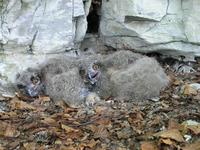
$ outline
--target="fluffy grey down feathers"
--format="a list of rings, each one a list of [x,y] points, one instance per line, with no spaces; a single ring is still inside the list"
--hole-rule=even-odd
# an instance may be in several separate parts
[[[167,86],[168,82],[168,77],[164,72],[162,68],[155,59],[144,56],[128,51],[119,51],[112,54],[106,55],[91,55],[78,58],[69,57],[65,57],[53,59],[49,59],[46,63],[41,65],[36,69],[30,69],[23,72],[16,78],[16,83],[21,83],[26,84],[28,81],[28,79],[31,75],[35,71],[41,74],[43,82],[46,86],[46,93],[55,100],[64,100],[68,104],[76,107],[83,103],[85,99],[80,96],[82,88],[87,88],[79,74],[78,68],[81,65],[86,68],[95,61],[99,61],[101,72],[101,76],[93,92],[102,98],[106,98],[110,96],[117,97],[120,101],[120,99],[124,99],[132,101],[143,100],[153,97],[159,96],[161,89]]]

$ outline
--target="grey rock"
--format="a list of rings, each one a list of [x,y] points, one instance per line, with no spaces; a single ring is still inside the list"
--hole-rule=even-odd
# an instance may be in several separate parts
[[[65,51],[78,48],[77,46],[83,39],[85,35],[87,28],[87,24],[86,17],[88,13],[91,4],[91,0],[83,2],[82,0],[14,0],[4,0],[0,2],[0,10],[1,8],[0,17],[1,15],[0,24],[1,24],[0,29],[0,63],[0,76],[1,74],[0,83],[2,85],[15,82],[15,78],[16,74],[20,73],[31,67],[33,68],[39,64],[44,63],[48,59],[57,57],[57,55],[66,55]]]
[[[101,36],[104,41],[106,45],[111,46],[118,49],[133,49],[133,50],[146,53],[154,51],[174,56],[175,55],[184,55],[188,57],[196,55],[200,55],[199,49],[200,49],[199,19],[197,19],[200,11],[199,6],[200,3],[199,0],[193,0],[189,1],[185,0],[152,0],[150,4],[148,0],[122,0],[124,1],[116,0],[112,0],[106,1],[106,0],[102,2],[102,12],[100,28]]]
[[[3,45],[3,49],[7,52],[20,53],[25,53],[28,51],[39,54],[44,53],[56,53],[65,51],[67,47],[67,49],[73,48],[75,43],[75,36],[78,41],[84,40],[83,39],[87,29],[87,24],[84,7],[82,0],[48,0],[43,1],[39,0],[31,1],[8,0],[2,2],[1,15],[1,25],[0,40]],[[77,33],[76,29],[79,29]]]

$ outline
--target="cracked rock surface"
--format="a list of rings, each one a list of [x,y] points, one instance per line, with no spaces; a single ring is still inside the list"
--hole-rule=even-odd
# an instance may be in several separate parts
[[[84,4],[82,0],[0,0],[0,84],[2,85],[13,82],[16,74],[26,69],[31,66],[31,68],[41,63],[50,58],[53,58],[60,54],[61,55],[65,55],[64,53],[66,50],[73,49],[78,42],[82,41],[85,35],[87,29],[87,25],[86,16],[88,12],[91,2],[90,0],[84,2]]]
[[[20,53],[26,53],[27,51],[39,54],[44,53],[55,53],[62,52],[66,50],[66,48],[73,48],[74,44],[75,37],[81,39],[75,39],[78,41],[82,40],[85,34],[87,26],[86,22],[84,6],[82,0],[0,0],[1,18],[0,42],[2,45],[1,50],[2,48],[5,52]],[[81,32],[76,33],[76,28],[82,28]],[[77,26],[77,21],[79,23]]]
[[[200,49],[199,19],[198,15],[200,12],[199,6],[200,2],[197,0],[186,1],[184,0],[153,0],[150,2],[147,0],[122,0],[124,1],[116,0],[108,0],[110,1],[103,0],[102,7],[102,13],[100,29],[102,37],[107,45],[120,49],[133,49],[141,52],[145,52],[158,51],[165,54],[176,55],[185,54],[200,55],[199,49]]]

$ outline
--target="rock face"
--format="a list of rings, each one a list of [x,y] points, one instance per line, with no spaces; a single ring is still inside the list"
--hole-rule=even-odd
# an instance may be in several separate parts
[[[199,0],[152,0],[150,4],[148,0],[102,0],[100,32],[101,36],[106,44],[115,48],[124,49],[132,49],[143,52],[160,51],[163,53],[172,53],[185,52],[200,55],[199,49],[200,43],[199,24],[200,20],[198,16],[200,12],[199,5],[200,4]],[[34,54],[49,53],[55,53],[62,52],[69,49],[77,48],[76,44],[81,42],[85,35],[87,28],[86,16],[88,15],[90,6],[92,0],[26,0],[3,0],[0,2],[1,16],[0,38],[1,48],[4,52],[19,53],[33,52]]]
[[[101,98],[107,98],[111,96],[118,97],[119,100],[140,101],[150,98],[154,97],[159,96],[161,89],[166,87],[168,83],[168,79],[166,75],[160,65],[154,59],[138,54],[128,51],[119,51],[112,54],[108,55],[91,55],[78,58],[60,57],[57,59],[50,59],[44,64],[37,68],[41,69],[35,69],[36,72],[41,74],[43,81],[46,86],[46,92],[49,96],[55,100],[63,100],[69,105],[75,107],[79,106],[87,100],[87,96],[82,96],[84,92],[88,93],[88,86],[84,82],[79,73],[78,69],[80,65],[87,69],[94,61],[98,61],[100,65],[101,77],[97,83],[96,87],[91,91],[98,94]],[[26,83],[27,79],[23,76],[29,77],[33,73],[34,69],[29,69],[18,76],[17,83]]]
[[[82,41],[85,35],[87,29],[87,25],[86,16],[88,13],[91,2],[91,0],[86,1],[78,0],[0,0],[0,17],[1,15],[0,22],[0,63],[0,84],[13,83],[15,75],[29,67],[33,67],[46,61],[47,59],[56,57],[60,54],[61,55],[65,55],[64,52],[70,49],[75,49],[76,45]]]
[[[106,44],[115,48],[120,49],[133,49],[137,51],[144,52],[159,51],[157,52],[166,53],[172,55],[190,55],[200,55],[200,27],[199,25],[200,21],[199,17],[200,10],[199,8],[200,4],[200,0],[152,0],[150,3],[149,0],[102,0],[102,13],[101,22],[100,26],[101,36]]]
[[[34,53],[55,53],[62,52],[67,49],[74,48],[75,40],[75,36],[77,41],[83,40],[87,28],[87,24],[85,16],[84,6],[82,0],[20,0],[6,0],[8,1],[3,0],[0,4],[1,4],[1,27],[0,40],[2,44],[3,44],[1,48],[7,51],[15,53],[20,52],[24,52],[30,51]],[[77,32],[75,30],[81,28],[81,31]]]

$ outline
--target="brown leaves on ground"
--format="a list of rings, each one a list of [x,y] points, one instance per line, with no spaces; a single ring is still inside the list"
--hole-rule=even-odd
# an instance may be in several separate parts
[[[200,150],[200,141],[197,141],[191,144],[187,144],[185,147],[184,146],[182,150]]]
[[[190,131],[191,130],[192,133],[196,135],[200,135],[200,124],[198,125],[191,125],[187,127]]]
[[[23,146],[25,150],[35,150],[36,148],[36,143],[30,142],[32,143],[23,143]]]
[[[189,85],[187,83],[184,87],[184,95],[197,95],[198,93],[198,91]]]
[[[159,150],[156,144],[151,142],[142,142],[141,146],[141,150]]]
[[[61,128],[65,130],[66,133],[76,132],[80,131],[73,128],[63,124],[61,124]]]
[[[0,123],[0,136],[8,137],[12,137],[10,138],[14,137],[18,137],[20,134],[19,130],[18,132],[17,130],[15,126],[14,127],[11,123],[7,123],[2,121]]]
[[[171,139],[176,141],[179,142],[184,142],[184,141],[183,137],[178,129],[169,129],[171,130],[162,131],[158,133],[155,134],[155,136],[167,139]]]
[[[199,81],[199,76],[192,74],[178,76],[169,71],[171,79],[171,85],[164,91],[163,91],[156,101],[144,101],[140,103],[133,103],[120,100],[117,101],[112,99],[106,100],[90,109],[83,107],[78,109],[69,107],[62,101],[54,102],[47,96],[41,96],[36,99],[31,99],[31,103],[27,98],[18,95],[15,97],[0,97],[0,150],[12,149],[33,150],[44,150],[42,149],[57,150],[117,150],[200,150],[200,106],[200,95],[199,91],[194,91],[189,85],[190,81],[192,83]],[[2,106],[7,108],[1,110]]]
[[[33,105],[29,104],[26,102],[19,100],[16,96],[15,98],[11,100],[10,105],[12,109],[28,110],[35,110],[36,109]]]

